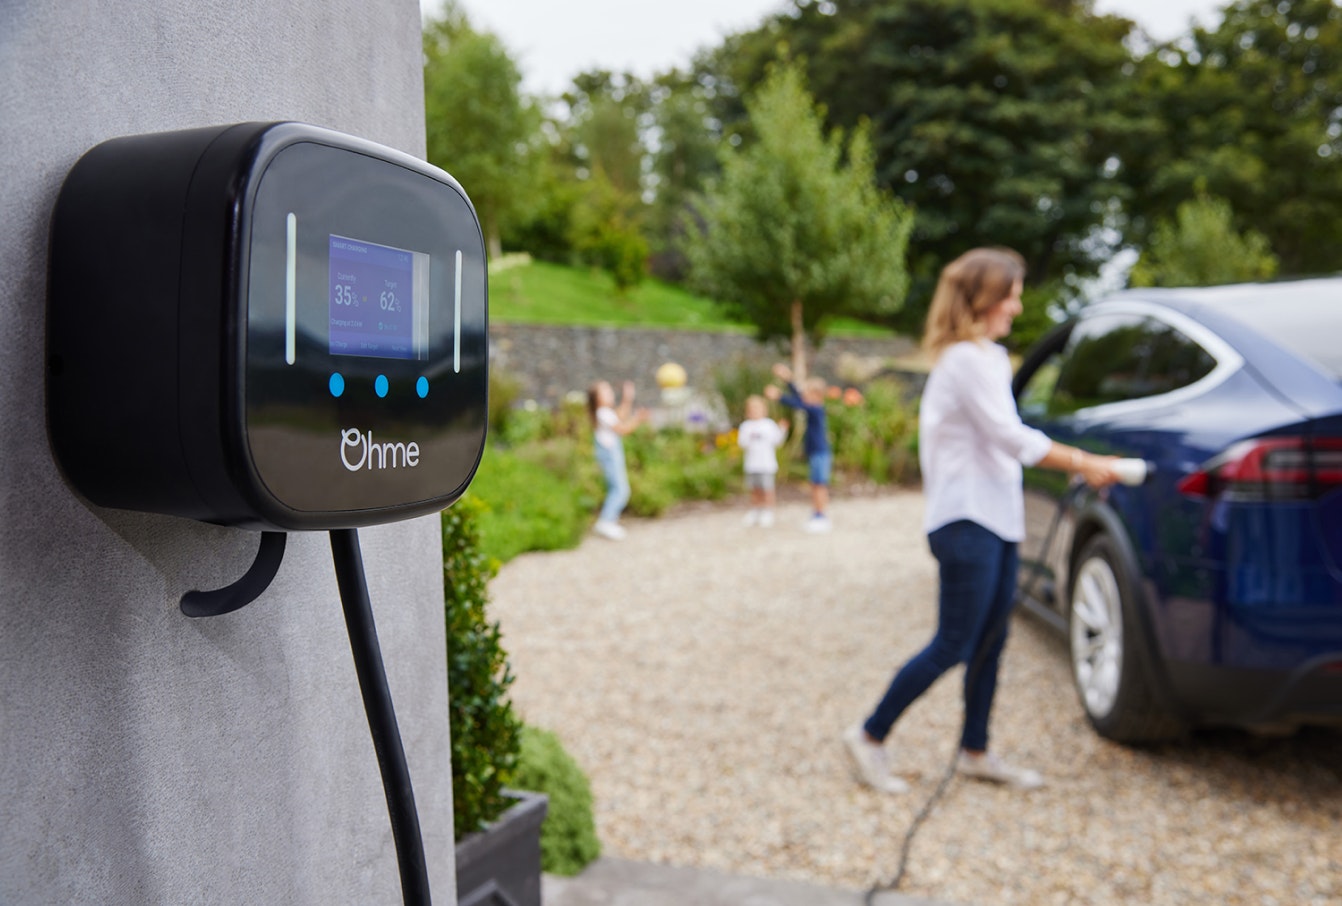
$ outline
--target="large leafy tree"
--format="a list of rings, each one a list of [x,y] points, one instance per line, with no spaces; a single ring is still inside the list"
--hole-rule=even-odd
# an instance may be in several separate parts
[[[1222,23],[1214,29],[1194,29],[1190,36],[1144,57],[1130,102],[1140,106],[1141,127],[1128,135],[1121,152],[1121,178],[1130,186],[1128,240],[1143,246],[1159,222],[1176,220],[1179,206],[1203,191],[1226,199],[1234,210],[1237,229],[1255,229],[1265,234],[1287,275],[1336,270],[1342,240],[1342,36],[1342,11],[1333,0],[1239,0],[1224,7]]]
[[[497,36],[475,31],[461,12],[450,2],[440,18],[426,23],[423,36],[426,125],[428,160],[456,177],[471,198],[480,217],[491,257],[501,254],[501,235],[524,211],[524,203],[534,193],[537,171],[535,141],[539,133],[540,116],[534,105],[520,93],[521,74]]]
[[[693,278],[734,315],[756,326],[760,339],[789,338],[795,374],[805,376],[805,339],[820,341],[831,318],[844,315],[888,316],[903,303],[907,282],[904,257],[913,217],[903,204],[874,184],[872,149],[865,130],[859,129],[850,138],[845,159],[842,134],[836,130],[826,137],[818,112],[797,66],[778,67],[746,105],[754,138],[736,150],[729,143],[721,158],[722,176],[696,208],[699,225],[686,245]]]
[[[721,117],[730,122],[737,114],[741,89],[757,82],[769,62],[789,55],[806,60],[816,98],[827,108],[829,124],[849,128],[869,121],[878,182],[915,206],[918,220],[909,251],[915,285],[899,322],[906,330],[920,326],[936,275],[946,262],[975,245],[1010,244],[1026,256],[1033,281],[1060,282],[1092,275],[1113,251],[1104,233],[1122,199],[1122,187],[1113,177],[1112,138],[1128,129],[1131,116],[1116,106],[1131,59],[1122,42],[1132,24],[1123,18],[1095,15],[1086,0],[794,0],[793,6],[752,33],[737,36],[700,64],[720,80]]]

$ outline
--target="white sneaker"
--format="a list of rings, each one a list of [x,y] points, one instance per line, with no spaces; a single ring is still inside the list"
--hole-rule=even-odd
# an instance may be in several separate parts
[[[760,524],[760,514],[758,510],[750,509],[743,520],[743,525],[747,527],[753,527]]]
[[[815,534],[820,533],[827,533],[831,531],[832,525],[830,521],[826,516],[820,515],[814,515],[804,524],[804,531]]]
[[[626,536],[626,532],[621,526],[614,522],[605,520],[598,520],[594,527],[594,531],[599,535],[610,540],[623,540]]]
[[[858,776],[864,783],[881,792],[895,794],[907,792],[909,786],[906,782],[890,773],[886,752],[884,746],[869,739],[859,723],[847,729],[843,734],[842,739],[855,765]]]
[[[770,510],[763,510],[759,512],[758,525],[761,527],[770,527],[774,525],[774,513]]]
[[[986,753],[976,756],[962,750],[958,756],[956,768],[957,772],[967,776],[999,783],[1026,790],[1039,788],[1045,784],[1041,774],[1031,769],[1018,767],[1005,762],[994,753]]]

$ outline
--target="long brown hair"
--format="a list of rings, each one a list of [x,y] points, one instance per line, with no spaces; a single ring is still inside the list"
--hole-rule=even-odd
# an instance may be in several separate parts
[[[1026,269],[1023,257],[1012,249],[1001,247],[985,247],[969,250],[943,268],[929,309],[922,345],[934,360],[949,346],[962,340],[974,340],[983,336],[984,326],[981,320],[987,311],[1011,294],[1015,281],[1024,279]]]
[[[590,421],[594,428],[597,424],[597,413],[599,406],[598,397],[600,388],[606,381],[598,380],[591,383],[587,391],[587,408]]]

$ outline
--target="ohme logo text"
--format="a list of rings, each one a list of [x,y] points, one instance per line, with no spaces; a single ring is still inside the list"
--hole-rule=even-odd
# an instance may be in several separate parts
[[[340,455],[344,467],[350,471],[412,468],[418,465],[420,451],[417,443],[386,442],[382,443],[375,442],[371,431],[363,432],[356,428],[341,429],[342,438]]]

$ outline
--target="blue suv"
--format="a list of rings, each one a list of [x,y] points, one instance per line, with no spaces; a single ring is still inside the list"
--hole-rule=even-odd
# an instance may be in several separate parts
[[[1021,545],[1021,602],[1067,635],[1078,696],[1094,729],[1105,737],[1131,744],[1165,739],[1201,725],[1236,725],[1262,731],[1286,731],[1305,723],[1342,723],[1342,278],[1208,288],[1127,290],[1111,296],[1050,333],[1028,352],[1013,387],[1022,419],[1057,440],[1096,452],[1145,459],[1151,470],[1145,484],[1093,493],[1045,470],[1026,469],[1027,540]]]

